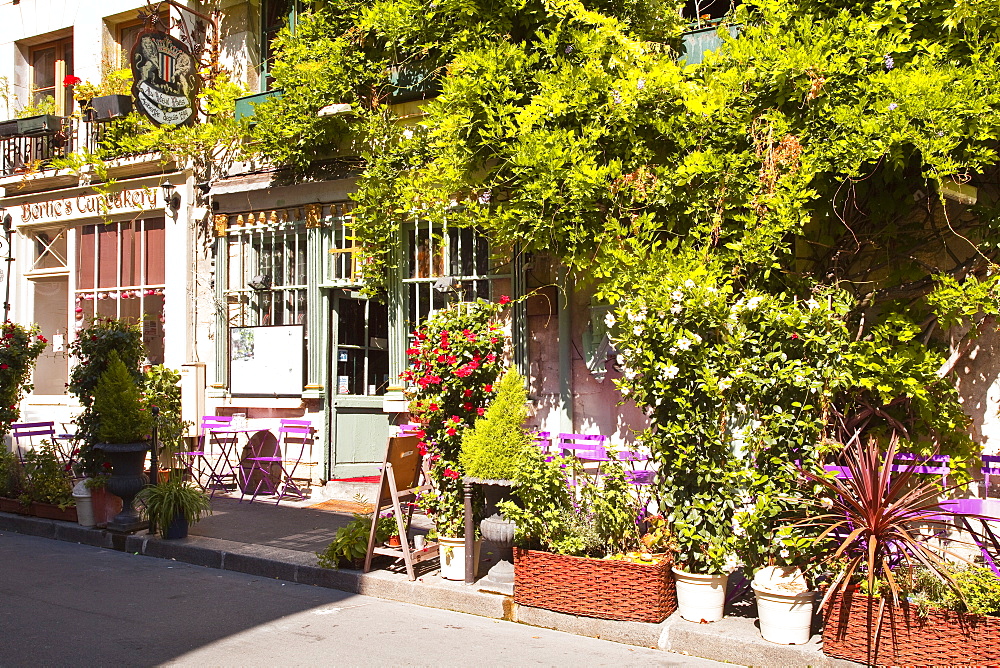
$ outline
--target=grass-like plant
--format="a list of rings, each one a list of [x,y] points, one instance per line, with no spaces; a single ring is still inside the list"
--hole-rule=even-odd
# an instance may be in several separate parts
[[[143,502],[143,515],[164,534],[177,517],[183,517],[189,525],[196,523],[206,514],[211,514],[211,505],[209,496],[202,490],[191,483],[185,482],[178,476],[169,476],[164,482],[144,488],[136,497]]]

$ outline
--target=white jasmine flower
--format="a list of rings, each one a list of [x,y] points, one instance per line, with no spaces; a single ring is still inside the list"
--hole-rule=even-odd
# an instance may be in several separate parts
[[[763,301],[763,297],[759,296],[756,296],[747,301],[746,308],[749,310],[755,310],[759,304]]]
[[[630,368],[626,368],[624,372],[625,377],[630,380],[635,379],[639,375],[637,370]]]
[[[670,310],[672,314],[678,314],[683,310],[683,306],[679,303],[675,303],[671,308]]]
[[[638,324],[633,327],[633,334],[639,336],[637,335],[641,335],[643,331],[643,327]]]
[[[730,554],[726,557],[723,569],[727,572],[731,572],[735,570],[743,565],[738,556],[734,554]]]
[[[609,312],[605,316],[604,321],[607,327],[612,328],[616,323],[616,319],[613,313]]]
[[[699,334],[695,333],[693,335],[694,342],[697,344],[701,344],[702,342],[702,338]]]
[[[676,344],[679,349],[684,350],[688,350],[691,348],[692,342],[685,337],[683,337],[678,340]]]
[[[786,559],[790,557],[790,553],[788,549],[783,549],[779,552],[779,556],[784,559]]]
[[[710,286],[706,288],[707,291],[713,294],[717,293],[719,291],[714,286]]]
[[[629,312],[628,316],[630,320],[634,322],[638,322],[646,318],[646,309],[644,308],[636,312]]]
[[[807,306],[810,310],[814,310],[819,307],[819,303],[814,299],[811,298],[805,302]]]
[[[727,377],[720,380],[718,385],[720,390],[726,390],[730,388],[732,384],[732,378]]]
[[[631,392],[630,388],[626,387],[621,387],[620,389],[620,393],[624,396],[628,396]]]
[[[670,366],[665,367],[661,373],[661,376],[665,379],[672,379],[676,377],[679,372],[679,367],[672,365],[668,365]]]
[[[688,288],[692,288],[696,286],[695,282],[691,279],[687,279],[684,283],[684,286]]]
[[[745,413],[746,411],[746,407],[745,405],[741,403],[737,403],[735,406],[740,413]]]
[[[823,497],[818,501],[822,507],[826,509],[831,509],[833,506],[833,500],[827,497]]]
[[[684,301],[684,294],[681,290],[676,290],[671,293],[672,300],[677,301]]]
[[[617,365],[622,366],[626,365],[626,359],[620,354],[616,356],[616,361]]]

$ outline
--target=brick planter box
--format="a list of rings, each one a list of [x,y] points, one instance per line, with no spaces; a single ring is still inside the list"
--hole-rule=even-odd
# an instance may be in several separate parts
[[[882,615],[879,643],[872,646],[871,664],[879,665],[1000,665],[1000,617],[974,615],[933,608],[922,618],[916,607],[903,602],[898,608],[888,600]],[[868,664],[868,596],[858,593],[836,594],[827,605],[821,648],[829,656]],[[878,624],[880,599],[872,600],[871,618],[873,633]]]
[[[78,522],[78,516],[76,506],[71,506],[61,510],[58,505],[46,503],[32,502],[29,508],[31,514],[37,517],[70,522]]]
[[[545,552],[514,548],[515,576],[514,599],[517,604],[546,609],[569,614],[616,620],[660,623],[677,608],[674,580],[670,572],[672,560],[666,560],[654,565],[636,564],[627,562],[559,555]]]

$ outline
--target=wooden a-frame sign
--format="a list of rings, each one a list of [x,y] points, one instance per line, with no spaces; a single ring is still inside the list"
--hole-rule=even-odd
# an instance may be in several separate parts
[[[409,579],[415,581],[414,564],[437,557],[439,553],[439,544],[429,544],[419,551],[410,549],[409,529],[413,511],[412,503],[420,492],[431,490],[431,485],[420,485],[420,479],[423,472],[422,463],[423,458],[418,449],[418,438],[414,436],[390,437],[380,479],[378,496],[374,506],[373,519],[368,542],[363,572],[369,572],[374,554],[391,556],[403,560]],[[378,521],[382,509],[391,507],[394,513],[401,544],[399,548],[375,545]],[[402,507],[403,502],[408,504],[405,516]]]

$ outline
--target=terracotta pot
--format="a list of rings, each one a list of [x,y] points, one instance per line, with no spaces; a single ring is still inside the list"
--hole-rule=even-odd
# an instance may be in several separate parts
[[[100,527],[106,526],[109,521],[122,510],[122,499],[108,492],[104,487],[91,490],[91,500],[94,516],[95,524]]]

